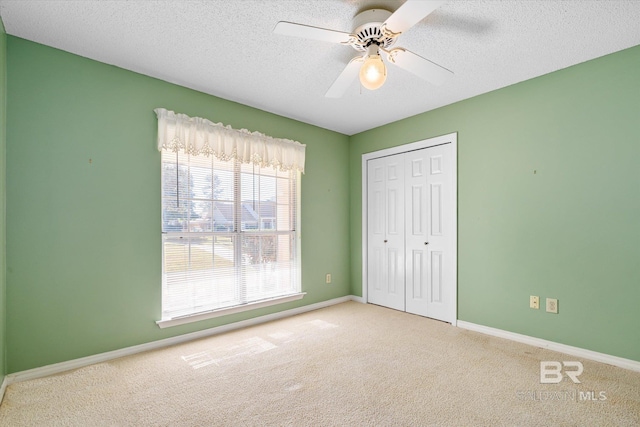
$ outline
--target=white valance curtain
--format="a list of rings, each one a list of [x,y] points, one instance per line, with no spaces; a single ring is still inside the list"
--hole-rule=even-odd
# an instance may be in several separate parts
[[[251,163],[264,167],[273,167],[283,171],[296,170],[304,173],[305,155],[305,145],[293,140],[274,138],[258,132],[251,132],[245,129],[237,130],[219,123],[214,123],[206,119],[198,117],[191,117],[161,108],[154,109],[158,119],[158,150],[166,149],[176,152],[181,150],[192,155],[214,156],[224,162],[235,158],[242,163]]]

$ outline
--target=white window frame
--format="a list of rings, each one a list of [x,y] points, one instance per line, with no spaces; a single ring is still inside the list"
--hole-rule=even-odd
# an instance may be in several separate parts
[[[237,313],[244,312],[286,303],[302,299],[307,293],[302,291],[301,268],[301,260],[302,256],[301,247],[301,188],[302,184],[301,175],[301,171],[294,172],[296,181],[295,190],[296,215],[295,234],[295,262],[297,278],[296,278],[300,291],[296,293],[241,304],[177,317],[156,321],[156,324],[161,328],[176,326]],[[212,232],[211,234],[218,235],[224,234]],[[274,232],[268,234],[278,234],[274,229]],[[240,235],[242,231],[238,230],[237,234]]]

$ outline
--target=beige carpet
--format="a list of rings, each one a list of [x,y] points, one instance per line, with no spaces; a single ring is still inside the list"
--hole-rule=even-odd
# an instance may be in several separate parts
[[[9,426],[360,426],[640,426],[640,373],[585,360],[580,385],[567,379],[558,384],[540,384],[540,361],[565,361],[577,358],[460,329],[444,323],[375,306],[350,302],[289,318],[152,352],[132,356],[54,376],[10,385],[0,408],[0,425]],[[607,400],[585,400],[585,396],[603,397]]]

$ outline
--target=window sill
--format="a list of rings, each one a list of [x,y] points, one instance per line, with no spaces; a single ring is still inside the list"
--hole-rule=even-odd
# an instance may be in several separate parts
[[[273,298],[231,307],[219,309],[171,319],[156,321],[156,324],[163,329],[169,327],[181,325],[199,321],[247,311],[302,299],[306,294],[305,292]]]

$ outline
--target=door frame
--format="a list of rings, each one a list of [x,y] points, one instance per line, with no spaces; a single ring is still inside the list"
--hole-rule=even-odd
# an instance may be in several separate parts
[[[453,326],[457,326],[457,215],[457,131],[453,133],[418,141],[364,154],[362,156],[362,247],[361,251],[362,255],[362,298],[365,303],[368,303],[368,282],[367,271],[368,237],[367,211],[368,201],[367,197],[368,193],[367,182],[368,178],[367,171],[367,162],[372,159],[389,156],[445,144],[452,143],[452,183],[453,195],[452,200],[453,222],[453,245],[452,256],[453,268],[452,275],[454,284],[453,291],[453,310],[451,322]]]

